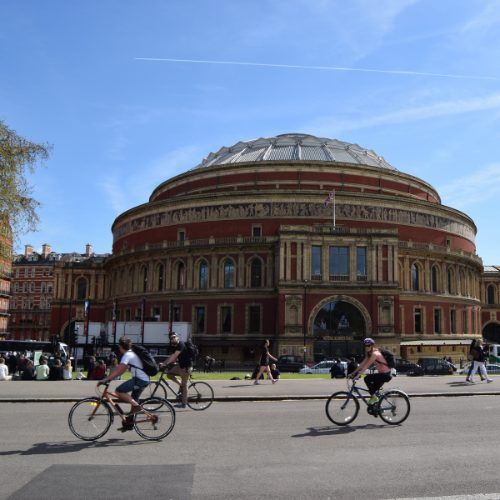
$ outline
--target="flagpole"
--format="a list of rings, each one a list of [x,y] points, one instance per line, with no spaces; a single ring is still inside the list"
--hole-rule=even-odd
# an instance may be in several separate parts
[[[335,190],[331,191],[333,192],[333,226],[334,230],[336,226],[336,216],[335,209],[336,205],[335,198]]]

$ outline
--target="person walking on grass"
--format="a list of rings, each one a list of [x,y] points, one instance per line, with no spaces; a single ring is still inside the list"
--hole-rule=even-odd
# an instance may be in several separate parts
[[[269,340],[266,339],[263,343],[259,365],[259,370],[257,374],[256,378],[253,385],[258,385],[260,377],[264,372],[267,372],[269,378],[274,385],[278,380],[273,377],[270,367],[270,360],[277,361],[277,359],[269,353]]]

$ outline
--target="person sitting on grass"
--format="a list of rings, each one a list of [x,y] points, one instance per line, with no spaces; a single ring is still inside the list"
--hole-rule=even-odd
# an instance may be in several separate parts
[[[7,366],[5,363],[5,359],[2,357],[0,357],[0,381],[9,381],[13,378],[10,374],[9,376],[9,371]]]

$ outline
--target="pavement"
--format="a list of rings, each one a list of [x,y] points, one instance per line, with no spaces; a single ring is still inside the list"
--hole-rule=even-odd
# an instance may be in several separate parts
[[[252,380],[211,380],[207,382],[213,387],[216,401],[224,402],[325,399],[334,392],[347,390],[346,379],[283,379],[273,385],[269,380],[261,381],[259,385],[254,385]],[[399,375],[383,386],[385,389],[396,388],[403,390],[411,397],[457,397],[487,395],[500,395],[500,376],[492,376],[493,383],[479,382],[478,378],[475,384],[467,384],[463,376],[440,376],[408,377]],[[96,381],[22,381],[0,382],[0,403],[19,402],[31,403],[36,402],[72,402],[96,394]],[[365,387],[363,382],[360,387]]]

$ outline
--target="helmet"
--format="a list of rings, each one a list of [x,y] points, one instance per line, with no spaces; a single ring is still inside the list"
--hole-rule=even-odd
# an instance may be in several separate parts
[[[366,338],[363,340],[363,344],[366,346],[374,345],[375,343],[375,341],[371,338]]]

